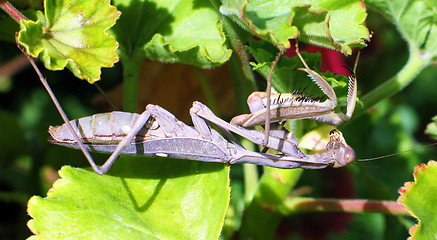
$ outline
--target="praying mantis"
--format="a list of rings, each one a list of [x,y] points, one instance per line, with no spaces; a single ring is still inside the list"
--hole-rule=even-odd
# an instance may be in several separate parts
[[[354,76],[349,77],[348,105],[346,114],[333,112],[337,102],[337,98],[331,86],[316,72],[310,69],[299,55],[306,68],[301,70],[305,71],[330,99],[323,102],[294,94],[277,94],[272,96],[272,107],[269,114],[265,107],[268,95],[258,92],[253,93],[248,100],[251,114],[237,116],[229,123],[219,118],[206,106],[199,102],[194,102],[190,112],[194,127],[191,127],[180,121],[168,111],[158,106],[149,104],[141,115],[121,112],[115,112],[95,115],[71,121],[71,125],[89,150],[112,153],[106,162],[100,167],[91,162],[94,171],[99,174],[103,174],[107,172],[120,154],[152,155],[163,157],[172,157],[211,162],[220,162],[232,164],[241,163],[249,163],[286,169],[297,168],[320,169],[328,166],[339,167],[345,166],[355,159],[355,152],[345,141],[340,131],[334,129],[330,134],[330,139],[325,152],[309,155],[304,153],[297,147],[298,143],[295,137],[291,133],[284,130],[272,130],[268,132],[268,138],[265,142],[266,133],[245,128],[251,126],[259,124],[270,114],[272,121],[280,121],[286,119],[297,119],[308,118],[337,125],[351,116],[355,105],[356,97],[356,82]],[[233,132],[259,145],[265,146],[283,153],[279,155],[254,152],[243,148],[234,141],[230,142],[209,126],[208,121],[215,124],[229,137]],[[57,127],[50,127],[49,132],[51,136],[50,142],[75,148],[79,148],[79,144],[65,124]]]
[[[333,167],[341,167],[353,161],[355,156],[353,149],[347,144],[339,131],[333,131],[327,146],[327,151],[310,155],[305,154],[297,148],[297,141],[291,133],[281,130],[271,131],[267,146],[285,153],[284,155],[267,154],[250,151],[235,143],[230,142],[209,126],[207,121],[214,123],[227,134],[231,131],[257,143],[261,143],[264,134],[256,130],[252,130],[228,123],[214,115],[211,110],[200,102],[194,102],[190,112],[194,126],[191,127],[176,119],[176,117],[166,110],[158,106],[149,104],[141,115],[122,112],[115,112],[95,115],[71,121],[75,131],[81,133],[80,137],[88,149],[101,152],[112,152],[111,156],[101,167],[93,168],[96,173],[103,174],[108,171],[120,153],[129,154],[181,158],[209,162],[220,162],[232,164],[241,163],[249,163],[286,169],[297,168],[318,169],[333,165]],[[51,136],[50,142],[57,144],[75,148],[79,147],[65,124],[57,127],[50,127],[49,132]]]

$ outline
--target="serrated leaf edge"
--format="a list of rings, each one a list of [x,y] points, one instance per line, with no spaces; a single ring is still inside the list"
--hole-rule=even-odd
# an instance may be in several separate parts
[[[437,162],[433,160],[430,160],[427,164],[423,164],[425,163],[419,165],[414,168],[413,177],[413,181],[407,182],[404,185],[404,186],[399,189],[398,192],[400,195],[397,200],[398,203],[402,205],[406,208],[410,215],[417,219],[418,223],[410,228],[409,231],[410,237],[407,239],[412,239],[412,237],[417,229],[421,226],[422,222],[421,221],[406,204],[403,203],[405,196],[404,194],[415,184],[416,184],[418,175],[423,172],[429,167],[433,165],[437,167]]]
[[[103,30],[103,34],[111,41],[115,43],[114,49],[111,52],[113,56],[113,62],[110,64],[105,64],[103,63],[99,64],[98,77],[96,78],[89,78],[83,75],[83,73],[75,62],[75,61],[70,58],[65,57],[65,62],[58,67],[53,67],[49,65],[44,64],[47,69],[54,70],[61,70],[65,68],[65,67],[69,68],[71,72],[75,74],[75,76],[81,79],[87,80],[90,84],[100,80],[101,70],[102,67],[113,67],[115,63],[119,62],[119,57],[116,52],[119,46],[119,44],[116,40],[108,31],[112,26],[114,26],[121,13],[115,6],[110,5],[110,2],[108,2],[109,6],[108,7],[110,12],[113,13],[106,19],[112,19],[112,21],[109,21],[107,27]],[[35,52],[35,54],[30,54],[30,49],[28,45],[20,43],[32,57],[42,57],[40,58],[48,57],[50,58],[48,53],[46,49],[42,47]],[[40,24],[43,31],[43,36],[45,32],[44,29],[47,26],[39,20],[35,21],[29,20],[20,20],[20,28],[25,26],[25,22],[27,23]],[[43,41],[51,42],[45,38],[41,38],[40,43]],[[18,39],[20,34],[25,29],[19,30]],[[46,13],[44,13],[45,20],[47,18]],[[70,69],[75,65],[76,69]],[[73,72],[77,70],[77,74]]]

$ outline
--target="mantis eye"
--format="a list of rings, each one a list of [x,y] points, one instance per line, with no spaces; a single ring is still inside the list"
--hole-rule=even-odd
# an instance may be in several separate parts
[[[345,145],[341,147],[341,150],[337,160],[334,164],[333,167],[336,168],[342,167],[347,165],[353,161],[355,160],[355,151],[349,146],[347,145]]]
[[[355,156],[355,152],[350,146],[346,146],[345,155],[345,165],[349,164],[350,163],[355,160],[356,154]]]

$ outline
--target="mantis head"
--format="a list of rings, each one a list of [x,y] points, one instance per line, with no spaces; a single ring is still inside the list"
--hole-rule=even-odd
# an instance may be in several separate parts
[[[355,160],[355,152],[346,142],[342,134],[339,130],[335,129],[330,132],[330,140],[327,145],[326,147],[328,151],[332,152],[333,159],[332,163],[334,168],[338,168],[347,165]]]

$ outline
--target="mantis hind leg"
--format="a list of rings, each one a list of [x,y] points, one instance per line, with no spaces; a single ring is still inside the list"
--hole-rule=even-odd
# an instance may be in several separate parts
[[[114,163],[125,147],[136,137],[138,133],[144,126],[150,118],[151,114],[150,109],[149,111],[146,106],[146,110],[140,115],[128,134],[126,136],[123,140],[119,143],[114,151],[101,167],[98,168],[99,172],[96,173],[100,174],[103,174],[107,172]]]

